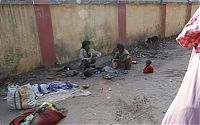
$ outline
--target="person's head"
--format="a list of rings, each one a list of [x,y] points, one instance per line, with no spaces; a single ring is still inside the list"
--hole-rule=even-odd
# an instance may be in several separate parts
[[[151,65],[152,61],[151,60],[147,60],[146,62],[146,66],[147,66]]]
[[[117,48],[120,53],[124,53],[123,52],[125,48],[123,44],[119,43],[118,42],[117,47]]]
[[[86,50],[89,50],[90,48],[90,41],[86,40],[82,42],[82,48]]]

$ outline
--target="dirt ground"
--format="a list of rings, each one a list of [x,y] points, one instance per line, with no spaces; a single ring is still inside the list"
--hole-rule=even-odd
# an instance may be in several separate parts
[[[68,116],[59,123],[59,125],[72,124],[160,124],[164,115],[174,98],[180,86],[188,65],[191,52],[191,49],[184,49],[179,46],[174,39],[163,41],[160,48],[155,50],[144,50],[137,48],[131,51],[134,53],[133,60],[137,60],[138,64],[133,64],[132,67],[128,74],[116,78],[112,80],[106,80],[100,77],[93,77],[83,80],[78,76],[71,78],[60,74],[56,74],[52,71],[41,68],[36,69],[30,72],[6,79],[0,81],[1,92],[0,109],[0,125],[6,125],[15,117],[24,111],[9,110],[5,100],[1,99],[5,96],[6,86],[10,83],[17,83],[24,84],[28,82],[33,83],[38,83],[57,80],[61,81],[65,81],[69,80],[80,85],[90,84],[89,91],[93,94],[86,97],[78,97],[65,100],[57,103],[57,107],[64,107],[69,110]],[[151,59],[156,72],[152,74],[143,74],[142,71],[145,65],[145,60]],[[100,59],[101,64],[105,60],[109,61],[110,56],[107,56]]]

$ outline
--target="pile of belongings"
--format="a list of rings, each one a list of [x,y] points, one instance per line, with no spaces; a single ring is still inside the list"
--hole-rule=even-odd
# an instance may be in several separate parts
[[[78,85],[68,82],[52,81],[54,82],[49,82],[45,84],[35,84],[31,86],[30,84],[22,85],[24,86],[14,85],[10,85],[8,86],[7,99],[7,103],[11,109],[27,109],[35,107],[38,105],[40,105],[44,102],[55,102],[59,101],[72,97],[83,96],[87,96],[91,94],[89,91],[80,89]]]
[[[117,75],[127,74],[128,72],[127,70],[119,69],[113,69],[113,68],[109,66],[104,66],[106,67],[98,67],[92,68],[94,67],[89,68],[83,72],[83,73],[85,77],[89,77],[94,76],[99,77],[99,76],[104,78],[105,79],[111,79],[117,77],[119,76]]]
[[[104,76],[110,74],[110,76],[114,76],[112,78],[115,77],[116,77],[117,73],[117,70],[115,70],[112,68],[108,66],[103,67],[105,68],[99,67],[92,68],[94,67],[88,68],[88,69],[84,71],[84,75],[85,77],[89,77],[94,76],[99,77],[99,76],[104,78]],[[111,79],[111,78],[107,78],[110,79]]]
[[[113,67],[107,66],[105,66],[105,67],[95,73],[95,76],[101,76],[105,79],[111,79],[119,76],[120,75],[126,74],[129,72],[127,70],[117,69],[118,70],[111,68]]]
[[[103,69],[104,73],[103,78],[106,79],[111,79],[118,76],[118,74],[117,70],[115,70],[112,68],[108,66],[105,66]]]
[[[43,84],[36,84],[32,85],[32,87],[37,97],[38,96],[43,96],[41,95],[46,94],[52,92],[58,91],[60,89],[66,90],[67,89],[79,88],[80,87],[76,84],[74,84],[68,81],[69,82],[52,81],[54,82],[50,82]]]
[[[66,117],[66,115],[68,111],[66,109],[62,108],[61,109],[57,108],[54,104],[46,102],[45,102],[38,108],[33,108],[29,110],[17,117],[13,120],[11,121],[10,125],[55,125],[61,120]]]

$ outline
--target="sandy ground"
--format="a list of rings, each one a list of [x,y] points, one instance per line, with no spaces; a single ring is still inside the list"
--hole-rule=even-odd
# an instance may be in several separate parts
[[[58,103],[57,104],[58,107],[66,107],[69,111],[68,116],[59,123],[59,125],[70,124],[160,124],[162,119],[164,115],[174,98],[181,84],[181,82],[186,71],[190,56],[191,50],[181,48],[174,40],[166,41],[166,47],[161,49],[157,50],[157,55],[161,54],[156,58],[143,57],[141,58],[133,58],[138,61],[138,64],[133,64],[132,69],[129,73],[124,76],[119,77],[112,80],[106,80],[100,77],[94,77],[83,80],[78,77],[72,78],[61,78],[53,77],[57,80],[65,80],[69,79],[74,82],[80,85],[89,84],[90,86],[89,91],[93,94],[86,97],[79,97],[68,99]],[[3,125],[7,125],[12,119],[24,111],[9,110],[5,100],[0,100],[0,123]],[[151,59],[155,68],[155,72],[152,74],[143,74],[142,71],[145,65],[145,59]],[[47,80],[45,74],[50,72],[48,71],[44,71],[40,74],[34,75],[33,74],[38,71],[33,71],[29,73],[30,81],[37,82],[31,77],[33,77],[39,81]],[[5,84],[7,84],[9,80],[13,82],[17,81],[17,77],[22,77],[21,80],[25,77],[29,76],[19,76],[6,80],[0,81]],[[1,92],[5,91],[5,85],[1,85]],[[39,78],[37,75],[44,76]],[[104,57],[103,61],[104,60],[109,57]]]

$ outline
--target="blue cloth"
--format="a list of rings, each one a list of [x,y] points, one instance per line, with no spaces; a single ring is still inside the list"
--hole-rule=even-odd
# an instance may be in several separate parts
[[[80,87],[76,84],[68,83],[60,82],[54,81],[56,82],[52,82],[48,83],[48,87],[47,88],[50,92],[55,91],[57,91],[59,89],[65,89],[63,90],[68,89],[76,88]]]

